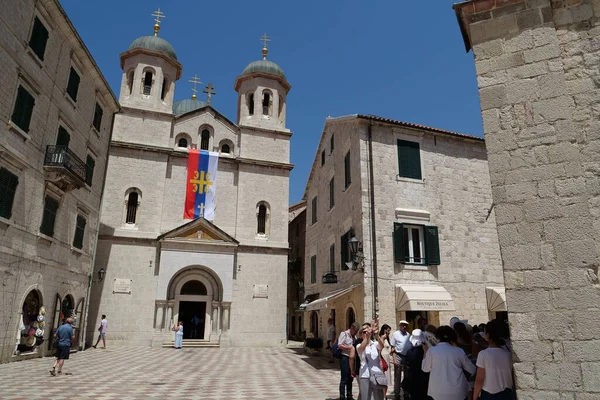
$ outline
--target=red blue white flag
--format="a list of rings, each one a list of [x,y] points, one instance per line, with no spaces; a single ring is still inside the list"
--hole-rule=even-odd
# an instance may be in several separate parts
[[[184,215],[184,219],[195,219],[199,217],[203,217],[208,220],[214,221],[215,203],[216,179],[218,164],[218,153],[201,150],[190,149],[188,159],[188,169],[186,185],[186,193]]]

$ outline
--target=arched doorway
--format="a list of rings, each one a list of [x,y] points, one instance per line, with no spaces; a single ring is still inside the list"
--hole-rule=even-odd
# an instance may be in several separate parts
[[[184,327],[184,339],[201,340],[211,340],[211,334],[216,334],[219,317],[215,304],[220,304],[223,291],[221,281],[206,267],[190,267],[173,277],[168,287],[168,299],[174,301],[172,318],[174,324],[181,320]]]
[[[349,328],[356,320],[355,313],[352,307],[349,307],[346,312],[346,328]]]
[[[317,312],[313,311],[310,316],[310,330],[313,335],[314,339],[315,338],[319,337],[319,317]]]
[[[35,289],[28,292],[23,302],[21,311],[22,316],[19,328],[19,338],[15,350],[16,355],[35,351],[37,347],[43,342],[44,338],[45,312],[42,303],[41,294]]]

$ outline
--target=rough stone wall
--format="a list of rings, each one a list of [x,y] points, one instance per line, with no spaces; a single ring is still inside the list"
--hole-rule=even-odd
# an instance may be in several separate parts
[[[288,320],[288,339],[300,339],[303,325],[298,318],[303,316],[303,312],[297,311],[304,298],[304,273],[306,266],[305,254],[306,232],[306,203],[302,202],[296,205],[291,206],[289,216],[290,220],[288,232],[289,249],[288,258],[288,293],[287,298]]]
[[[572,0],[532,0],[504,2],[473,1],[455,6],[466,40],[473,47],[496,214],[514,348],[516,377],[520,399],[597,399],[600,391],[598,376],[600,372],[600,293],[598,277],[598,253],[600,214],[598,167],[600,143],[600,126],[598,122],[600,38],[600,1]]]
[[[16,175],[19,180],[10,219],[0,218],[0,322],[0,362],[19,360],[29,356],[13,357],[15,345],[20,337],[18,329],[22,314],[23,301],[30,291],[37,290],[47,315],[44,338],[48,340],[56,323],[53,316],[56,296],[72,295],[75,305],[86,298],[98,228],[98,216],[113,115],[118,106],[111,94],[110,89],[94,66],[93,62],[71,30],[56,1],[8,0],[2,3],[3,11],[0,17],[0,165]],[[49,238],[39,233],[43,212],[44,195],[50,187],[45,180],[43,166],[46,146],[55,144],[59,125],[66,127],[71,137],[69,148],[83,161],[91,153],[96,161],[92,185],[64,193],[54,190],[60,199],[53,237]],[[10,122],[19,85],[23,85],[36,98],[28,134],[20,131]],[[35,15],[39,17],[50,31],[43,61],[34,54],[28,45]],[[76,103],[66,98],[65,91],[72,61],[82,75]],[[77,213],[87,213],[83,250],[72,248]],[[103,107],[104,113],[101,128],[98,132],[91,128],[97,100]],[[49,347],[46,340],[32,356],[43,356]],[[80,315],[77,327],[81,329],[78,340],[82,339],[84,318]]]

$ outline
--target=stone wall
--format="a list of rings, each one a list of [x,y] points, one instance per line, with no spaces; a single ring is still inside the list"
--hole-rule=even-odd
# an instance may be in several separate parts
[[[504,268],[507,302],[513,338],[515,366],[519,399],[596,399],[599,395],[598,375],[600,370],[600,294],[598,275],[598,245],[600,238],[600,195],[597,164],[600,159],[600,125],[598,121],[600,38],[600,1],[571,0],[487,1],[477,0],[455,6],[468,50],[472,46],[474,54],[500,244]]]

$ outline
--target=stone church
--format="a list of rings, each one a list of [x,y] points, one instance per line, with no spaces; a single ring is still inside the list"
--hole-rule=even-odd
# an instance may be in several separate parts
[[[158,35],[160,27],[158,21],[151,36],[138,37],[120,56],[120,65],[123,71],[119,99],[123,111],[115,117],[101,216],[101,222],[94,276],[104,276],[92,285],[88,329],[90,342],[102,314],[108,315],[110,344],[164,346],[173,339],[172,326],[181,320],[184,326],[184,338],[201,345],[240,346],[281,346],[286,340],[286,283],[287,271],[289,174],[293,166],[289,162],[291,132],[286,126],[286,97],[291,87],[282,69],[267,58],[266,39],[262,58],[249,64],[235,80],[234,88],[238,94],[236,121],[232,121],[211,106],[212,85],[207,85],[207,102],[195,98],[174,101],[175,89],[183,68],[172,45]],[[214,219],[184,219],[189,154],[195,149],[208,151],[218,158],[215,191]]]

